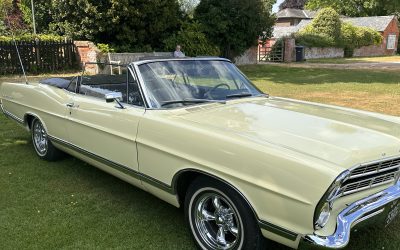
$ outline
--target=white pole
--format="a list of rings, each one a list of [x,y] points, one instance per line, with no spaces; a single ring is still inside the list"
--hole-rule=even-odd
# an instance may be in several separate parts
[[[34,35],[36,35],[36,29],[35,14],[33,0],[31,0],[32,17],[33,23],[33,27]]]

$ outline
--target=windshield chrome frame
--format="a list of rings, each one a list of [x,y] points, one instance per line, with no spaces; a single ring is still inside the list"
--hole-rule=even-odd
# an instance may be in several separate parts
[[[171,109],[155,107],[152,103],[150,97],[150,92],[148,89],[140,72],[139,66],[146,64],[158,62],[181,61],[219,61],[231,63],[233,64],[229,59],[216,57],[197,57],[191,58],[192,57],[187,57],[185,58],[176,58],[162,59],[158,59],[144,60],[130,63],[129,66],[131,66],[134,70],[137,76],[139,87],[141,88],[146,105],[146,109],[155,110],[171,110]],[[239,70],[239,73],[243,76],[244,76],[246,80],[248,80],[251,85],[258,91],[262,94],[264,93],[257,87]],[[196,105],[206,105],[211,103],[200,103]]]

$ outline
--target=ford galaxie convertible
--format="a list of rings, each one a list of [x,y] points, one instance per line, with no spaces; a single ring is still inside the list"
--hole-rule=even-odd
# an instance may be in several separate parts
[[[40,158],[54,161],[64,152],[79,158],[146,191],[177,207],[183,207],[188,227],[200,249],[260,249],[265,247],[265,237],[293,248],[309,245],[330,248],[341,248],[347,246],[352,231],[371,222],[376,226],[387,226],[395,220],[400,210],[400,118],[345,108],[268,96],[259,90],[228,60],[217,58],[153,59],[141,60],[125,66],[91,65],[96,74],[83,74],[74,78],[52,79],[27,84],[3,83],[0,90],[1,108],[5,115],[19,123],[31,132],[34,149]]]

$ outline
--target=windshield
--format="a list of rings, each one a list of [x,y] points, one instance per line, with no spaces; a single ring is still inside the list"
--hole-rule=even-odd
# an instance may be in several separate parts
[[[251,83],[232,63],[224,61],[200,60],[172,60],[168,61],[154,62],[141,65],[139,67],[140,72],[146,86],[153,107],[160,108],[172,108],[209,102],[222,102],[228,99],[263,95],[256,87],[254,87]]]

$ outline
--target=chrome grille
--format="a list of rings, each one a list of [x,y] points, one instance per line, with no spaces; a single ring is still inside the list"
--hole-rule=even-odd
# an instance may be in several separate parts
[[[395,158],[363,164],[351,170],[349,179],[344,182],[339,192],[339,196],[343,196],[355,193],[361,191],[376,187],[382,185],[393,183],[395,182],[400,173],[400,157]]]

